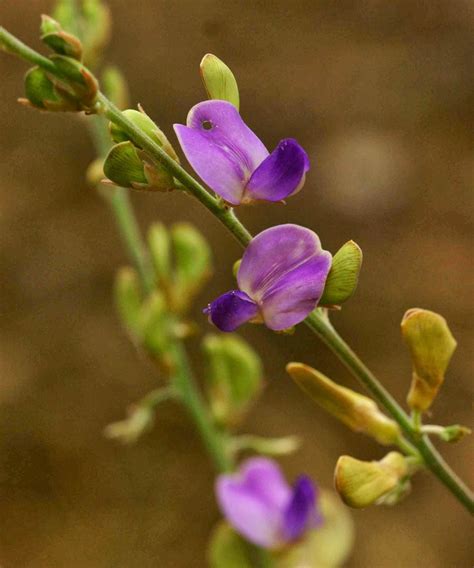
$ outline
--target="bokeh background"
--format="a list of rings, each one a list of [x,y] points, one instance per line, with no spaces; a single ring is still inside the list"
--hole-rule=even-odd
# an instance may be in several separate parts
[[[410,380],[410,362],[400,338],[399,323],[405,310],[416,305],[445,314],[459,343],[442,395],[433,408],[433,421],[472,423],[473,275],[472,253],[473,111],[474,76],[473,55],[474,5],[471,0],[391,1],[169,0],[111,1],[115,28],[107,59],[120,64],[130,82],[132,95],[170,135],[172,122],[183,122],[190,107],[204,98],[197,68],[204,53],[215,52],[232,67],[240,83],[243,117],[271,148],[283,137],[296,137],[309,152],[313,166],[304,190],[284,206],[260,206],[240,212],[253,231],[290,220],[314,228],[333,252],[350,237],[360,244],[366,256],[357,296],[332,320],[400,401],[404,399]],[[99,196],[85,183],[84,172],[94,155],[82,118],[33,112],[16,104],[26,65],[6,55],[0,55],[0,173],[0,563],[3,568],[204,567],[206,538],[218,516],[212,493],[213,470],[185,413],[172,404],[160,407],[155,429],[134,447],[122,448],[102,437],[102,427],[124,415],[124,408],[156,385],[155,371],[139,357],[118,324],[110,294],[115,272],[126,260],[112,220]],[[289,360],[303,360],[351,387],[356,384],[325,348],[303,327],[291,338],[277,336],[259,327],[247,326],[241,333],[259,349],[265,360],[268,389],[242,429],[265,435],[299,434],[305,441],[301,452],[282,461],[290,478],[303,470],[330,487],[336,457],[346,452],[363,459],[379,459],[384,451],[370,440],[351,433],[315,408],[285,376],[284,365]],[[467,567],[474,561],[471,519],[450,494],[429,475],[417,475],[413,495],[394,509],[375,508],[355,513],[357,544],[348,566],[364,568]],[[195,310],[232,285],[231,266],[240,253],[238,246],[200,206],[180,195],[133,195],[143,227],[154,220],[195,222],[214,244],[216,272]],[[39,15],[51,9],[52,1],[4,0],[0,5],[1,23],[37,48]],[[472,484],[472,442],[442,448],[455,469]]]

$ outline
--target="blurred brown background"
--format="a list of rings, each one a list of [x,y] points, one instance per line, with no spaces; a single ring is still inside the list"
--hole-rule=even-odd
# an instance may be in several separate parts
[[[331,251],[352,237],[364,249],[365,263],[357,296],[332,320],[399,399],[403,401],[410,379],[409,359],[400,339],[399,322],[407,307],[428,307],[446,316],[460,344],[432,419],[440,423],[471,423],[473,326],[472,191],[474,161],[472,132],[474,80],[473,57],[474,5],[471,0],[339,1],[111,0],[115,29],[108,60],[119,63],[130,81],[132,95],[170,135],[172,122],[183,122],[190,107],[204,97],[198,74],[199,59],[207,52],[216,53],[232,67],[239,81],[244,118],[272,149],[281,137],[295,136],[309,152],[313,165],[304,190],[284,206],[260,206],[240,212],[253,231],[290,220],[314,228]],[[171,404],[160,408],[155,430],[134,447],[122,448],[101,437],[104,425],[123,416],[125,406],[156,385],[155,373],[138,357],[118,323],[110,296],[115,269],[126,261],[109,211],[84,181],[84,170],[94,156],[82,119],[63,115],[46,115],[20,107],[14,100],[22,94],[23,63],[0,53],[1,100],[0,115],[0,501],[0,562],[3,568],[204,567],[205,541],[218,515],[212,495],[212,469],[185,414]],[[343,452],[365,459],[380,459],[384,450],[371,441],[351,433],[312,406],[284,375],[287,360],[303,360],[351,386],[356,385],[342,367],[305,328],[289,339],[260,328],[248,326],[241,331],[265,356],[268,390],[243,429],[264,435],[299,434],[305,439],[303,450],[283,462],[290,477],[303,470],[330,487],[335,460]],[[355,513],[358,540],[349,567],[469,567],[474,559],[470,518],[454,499],[431,475],[417,475],[413,495],[394,509],[377,508]],[[200,206],[179,195],[134,195],[133,200],[144,227],[153,220],[193,220],[215,244],[216,275],[202,297],[201,305],[232,285],[231,266],[240,253],[237,245]],[[4,0],[0,5],[1,23],[37,48],[39,15],[51,9],[52,1]],[[472,484],[472,442],[442,448],[453,467]]]

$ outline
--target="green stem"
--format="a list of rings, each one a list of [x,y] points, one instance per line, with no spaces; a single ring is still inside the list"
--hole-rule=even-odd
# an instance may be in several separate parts
[[[211,456],[218,471],[222,472],[231,471],[233,468],[233,464],[229,454],[226,449],[225,444],[225,439],[221,434],[214,426],[205,404],[197,387],[190,368],[185,351],[181,343],[176,342],[171,350],[171,354],[175,367],[173,377],[173,383],[175,388],[179,394],[181,400],[185,405],[198,429],[202,439],[208,451]]]
[[[314,311],[305,321],[312,331],[322,339],[372,395],[399,424],[422,456],[426,465],[469,511],[474,512],[474,496],[444,461],[426,436],[420,437],[416,436],[410,419],[394,399],[337,333],[327,319]],[[99,92],[97,96],[97,112],[101,112],[110,120],[127,132],[133,141],[147,152],[153,160],[164,165],[188,192],[201,202],[231,233],[243,247],[247,246],[251,239],[251,235],[234,214],[233,210],[224,206],[178,164],[171,158],[149,137],[126,118],[115,105]],[[56,68],[53,62],[37,53],[0,27],[0,44],[9,51],[59,77],[64,77]],[[206,431],[209,427],[202,424],[203,418],[198,409],[200,399],[191,394],[188,403],[201,427]],[[220,447],[214,440],[211,444],[216,450]],[[224,465],[225,459],[219,457],[219,462]]]

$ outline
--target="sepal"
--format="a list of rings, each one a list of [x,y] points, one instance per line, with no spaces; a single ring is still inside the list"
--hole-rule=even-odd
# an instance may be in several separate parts
[[[361,248],[353,241],[347,241],[338,251],[333,257],[330,271],[326,280],[324,291],[319,303],[322,306],[339,306],[350,298],[354,293],[357,287],[363,256]]]
[[[123,115],[138,128],[144,132],[168,154],[173,159],[179,163],[178,157],[166,136],[147,114],[140,107],[140,110],[128,109],[123,111]],[[110,131],[112,138],[115,142],[131,141],[130,135],[121,128],[121,127],[114,123],[110,123]]]
[[[173,189],[174,184],[172,176],[162,167],[156,167],[148,162],[145,154],[135,148],[131,142],[126,141],[115,145],[111,149],[105,160],[103,168],[105,176],[113,183],[120,186],[138,190],[161,191],[169,191]]]

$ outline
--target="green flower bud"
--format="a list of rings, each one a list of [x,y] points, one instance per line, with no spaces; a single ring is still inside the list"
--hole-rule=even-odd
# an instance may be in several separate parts
[[[118,67],[114,66],[107,66],[102,74],[102,87],[105,94],[119,109],[123,109],[127,107],[129,103],[129,93],[127,83],[122,73]]]
[[[88,65],[95,65],[110,38],[111,32],[111,18],[110,11],[106,3],[101,0],[83,0],[82,5],[82,22],[84,53],[84,59]]]
[[[137,336],[140,328],[141,308],[143,299],[138,275],[134,269],[130,267],[124,267],[119,270],[116,276],[115,283],[114,294],[116,307],[122,322],[133,336]]]
[[[25,77],[25,84],[24,84],[26,99],[19,99],[19,102],[42,110],[46,110],[56,112],[77,111],[81,110],[81,106],[78,100],[66,92],[59,93],[55,85],[44,71],[38,67],[34,67],[28,71]]]
[[[168,312],[166,300],[164,296],[160,291],[156,290],[148,297],[142,306],[141,310],[139,328],[140,328],[141,344],[152,356],[168,365],[168,356],[170,348],[170,341],[173,336],[173,324]]]
[[[175,264],[174,280],[172,290],[172,297],[173,309],[180,313],[187,310],[196,295],[210,276],[212,271],[211,256],[211,250],[206,240],[197,229],[188,223],[177,223],[172,226],[170,232],[173,249]]]
[[[408,474],[408,467],[404,456],[397,452],[391,452],[381,460],[369,462],[358,460],[349,456],[341,456],[336,464],[335,475],[335,483],[336,489],[344,502],[349,506],[355,508],[363,508],[372,504],[376,504],[386,495],[398,486]]]
[[[288,363],[286,370],[303,391],[316,403],[355,432],[360,432],[372,437],[381,444],[386,445],[396,444],[402,435],[397,423],[382,413],[375,402],[369,398],[337,384],[315,369],[301,363]]]
[[[256,353],[245,341],[235,334],[226,335],[208,335],[203,339],[202,347],[208,361],[208,370],[206,386],[212,412],[217,422],[229,426],[237,425],[252,402],[256,399],[262,388],[262,367],[260,359]]]
[[[139,111],[132,109],[123,110],[123,115],[158,144],[171,158],[178,162],[180,162],[173,148],[169,142],[166,136],[146,113],[141,108]],[[130,135],[119,126],[113,123],[110,123],[110,132],[112,137],[115,142],[131,141]]]
[[[451,425],[440,429],[439,435],[442,440],[446,442],[453,443],[458,441],[465,437],[466,435],[470,435],[472,432],[470,428],[460,425]]]
[[[152,429],[155,420],[153,409],[146,406],[139,405],[137,406],[131,406],[128,410],[128,415],[126,419],[109,424],[104,430],[105,437],[116,440],[127,445],[135,443],[142,435]]]
[[[216,56],[212,54],[206,54],[203,58],[200,65],[200,71],[209,99],[217,99],[227,101],[231,103],[239,110],[239,92],[236,80],[230,68],[221,60]]]
[[[139,152],[131,142],[123,142],[112,147],[104,162],[103,170],[108,179],[115,184],[120,186],[139,190],[160,191],[170,191],[173,187],[173,179],[164,168],[159,168],[147,162],[145,155],[140,156]]]
[[[324,291],[319,303],[321,306],[337,306],[348,300],[356,290],[363,257],[361,248],[353,241],[347,241],[334,256],[329,274],[326,281]]]
[[[260,455],[273,456],[283,456],[291,454],[298,450],[301,445],[300,439],[296,436],[288,436],[277,438],[268,438],[252,435],[245,435],[235,436],[229,440],[229,448],[233,455],[237,454],[244,451],[252,451]]]
[[[104,178],[104,170],[103,172],[104,160],[101,158],[97,158],[90,163],[87,169],[86,174],[86,178],[87,182],[90,186],[95,187],[99,185]]]
[[[68,93],[76,98],[81,104],[82,109],[87,111],[92,112],[98,89],[98,84],[96,79],[84,65],[74,59],[60,55],[52,55],[50,58],[54,63],[58,71],[65,78],[60,80],[52,79],[58,91]]]
[[[154,223],[151,227],[148,233],[148,243],[152,261],[156,273],[161,287],[164,287],[167,292],[172,276],[171,243],[170,236],[168,231],[164,224],[160,223]]]
[[[82,56],[82,43],[77,37],[63,30],[60,24],[49,16],[43,15],[42,17],[41,32],[41,40],[56,53],[62,55],[74,58],[74,59],[81,60]]]
[[[418,411],[426,411],[431,405],[444,381],[444,375],[457,344],[444,318],[436,313],[426,310],[415,308],[406,312],[401,323],[402,335],[410,350],[413,366],[413,375],[411,387],[407,399],[408,403],[411,408]]]

